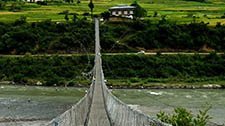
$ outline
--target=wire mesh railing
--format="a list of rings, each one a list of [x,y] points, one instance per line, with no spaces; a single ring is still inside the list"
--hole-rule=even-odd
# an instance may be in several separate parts
[[[90,109],[92,101],[93,94],[94,88],[94,80],[93,80],[91,85],[86,95],[76,104],[70,109],[65,112],[52,120],[49,123],[41,125],[42,126],[85,126],[88,120],[89,116]]]

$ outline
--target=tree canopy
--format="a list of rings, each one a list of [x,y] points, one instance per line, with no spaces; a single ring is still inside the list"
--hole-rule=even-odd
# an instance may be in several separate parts
[[[135,6],[136,7],[134,11],[134,17],[136,18],[140,18],[146,16],[147,16],[147,11],[138,4],[137,1],[133,1],[135,2],[131,4],[131,6]]]
[[[110,16],[110,12],[108,11],[104,11],[106,12],[101,13],[101,17],[105,20],[109,20]]]
[[[92,1],[93,0],[90,0],[90,4],[89,2],[88,6],[91,10],[91,16],[93,16],[93,13],[94,5]]]

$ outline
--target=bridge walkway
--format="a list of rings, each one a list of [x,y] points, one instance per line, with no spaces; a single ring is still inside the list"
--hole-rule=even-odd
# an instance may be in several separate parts
[[[110,126],[110,122],[108,118],[104,102],[103,92],[102,85],[101,65],[100,45],[99,38],[99,23],[97,19],[95,20],[96,26],[95,24],[96,42],[96,49],[95,66],[95,83],[93,96],[92,103],[90,110],[90,112],[88,126]]]

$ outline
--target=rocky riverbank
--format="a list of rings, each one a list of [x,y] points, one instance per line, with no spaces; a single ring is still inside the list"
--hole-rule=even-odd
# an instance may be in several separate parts
[[[197,85],[181,84],[157,84],[159,85],[154,84],[146,86],[144,85],[117,85],[107,84],[108,88],[111,89],[225,89],[225,84],[220,84],[222,85],[216,84],[211,84]],[[2,81],[1,83],[0,81],[0,85],[19,85],[36,86],[44,86],[41,82],[33,83],[35,84],[20,83],[16,83],[12,81]],[[75,87],[84,88],[89,88],[90,85],[78,84],[75,85],[71,87]],[[57,86],[57,84],[54,84],[54,86]],[[1,89],[2,87],[2,86],[0,87]]]

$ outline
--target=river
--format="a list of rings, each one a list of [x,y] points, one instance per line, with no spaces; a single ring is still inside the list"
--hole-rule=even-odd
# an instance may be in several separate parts
[[[0,126],[39,126],[39,125],[48,121],[67,110],[68,109],[74,104],[79,101],[79,99],[83,97],[85,94],[86,89],[82,88],[74,88],[52,87],[48,87],[26,86],[0,86]]]
[[[113,90],[113,94],[114,94],[120,99],[124,102],[131,105],[133,107],[140,110],[144,113],[156,118],[156,114],[160,112],[161,111],[163,111],[171,113],[175,106],[176,107],[184,107],[191,111],[195,114],[197,114],[199,109],[202,109],[202,107],[212,106],[208,113],[212,118],[211,122],[215,122],[219,124],[225,124],[225,90],[219,89],[153,89],[149,90],[145,89],[138,90],[140,89],[130,89],[126,90],[122,89],[117,89],[119,90]]]
[[[80,99],[84,96],[87,89],[83,88],[75,88],[53,87],[24,86],[0,86],[0,126],[36,126],[40,124],[44,123],[59,115],[68,109]],[[149,90],[145,89],[113,89],[112,93],[124,102],[128,104],[134,108],[138,109],[144,113],[156,118],[156,114],[160,112],[160,110],[171,113],[174,107],[184,107],[190,110],[194,113],[198,113],[198,110],[202,108],[202,106],[211,105],[212,109],[209,110],[208,114],[213,117],[212,121],[221,124],[225,124],[225,90],[215,89],[153,89]]]

